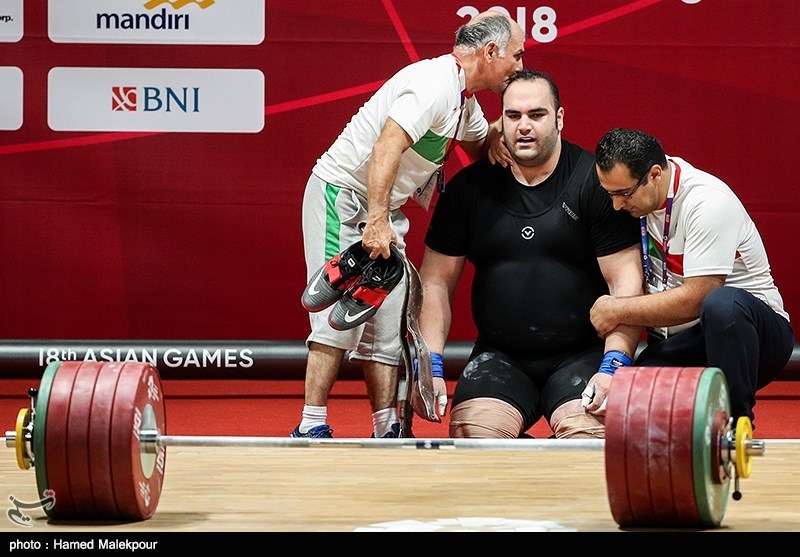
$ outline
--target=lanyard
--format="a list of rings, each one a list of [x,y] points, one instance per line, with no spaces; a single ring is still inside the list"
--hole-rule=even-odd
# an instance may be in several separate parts
[[[461,100],[460,110],[454,135],[447,148],[444,156],[440,163],[440,168],[436,171],[437,175],[437,190],[439,193],[443,193],[445,189],[445,179],[444,166],[457,143],[458,134],[464,111],[466,99],[466,89],[463,89],[460,96]],[[457,58],[454,57],[459,73],[462,71],[461,65]]]
[[[443,167],[456,145],[457,141],[458,134],[465,106],[466,94],[466,90],[461,90],[461,103],[459,115],[454,135],[452,139],[440,164]]]
[[[663,236],[662,291],[667,289],[668,272],[667,271],[667,264],[669,249],[669,239],[671,216],[674,197],[675,193],[678,189],[681,169],[674,161],[668,158],[668,162],[672,167],[672,177],[667,195],[664,222]],[[640,226],[643,256],[643,264],[645,283],[649,275],[650,262],[648,250],[647,223],[647,217],[643,215],[640,219]]]

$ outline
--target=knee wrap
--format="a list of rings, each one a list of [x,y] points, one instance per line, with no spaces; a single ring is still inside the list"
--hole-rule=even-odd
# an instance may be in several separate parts
[[[457,405],[451,410],[450,423],[450,436],[454,438],[473,438],[512,439],[517,438],[522,431],[523,420],[518,410],[509,403],[494,398],[478,398],[468,400]]]
[[[584,412],[569,414],[560,419],[553,427],[554,432],[557,438],[596,439],[604,439],[604,434],[605,426],[598,418],[591,414]]]

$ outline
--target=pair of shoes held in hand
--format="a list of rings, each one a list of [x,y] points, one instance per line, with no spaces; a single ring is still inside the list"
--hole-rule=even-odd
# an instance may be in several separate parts
[[[390,256],[387,260],[381,257],[371,260],[360,240],[326,262],[311,278],[302,295],[301,302],[305,309],[311,312],[317,312],[334,305],[328,319],[330,325],[336,330],[346,330],[362,324],[370,319],[377,311],[390,292],[402,279],[404,272],[402,256],[394,245],[390,244]]]

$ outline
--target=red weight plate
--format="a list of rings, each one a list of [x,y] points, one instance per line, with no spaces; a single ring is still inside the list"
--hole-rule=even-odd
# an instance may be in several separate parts
[[[626,417],[626,442],[625,449],[627,486],[633,521],[633,525],[638,526],[651,525],[655,524],[655,514],[650,492],[648,441],[647,437],[650,419],[650,406],[656,375],[656,368],[639,368],[633,379]]]
[[[630,368],[624,367],[617,370],[614,375],[608,391],[605,419],[605,468],[608,498],[612,515],[616,523],[622,526],[632,523],[634,519],[631,510],[627,485],[626,458],[625,450],[626,442],[626,420],[631,388],[636,371],[644,368]]]
[[[680,369],[668,368],[657,368],[657,372],[649,411],[650,419],[647,432],[650,493],[655,516],[655,521],[658,525],[665,526],[675,524],[677,520],[671,477],[670,460],[672,429],[672,422],[673,402],[680,373]]]
[[[74,381],[81,362],[69,361],[60,365],[53,379],[48,403],[45,446],[46,446],[47,485],[54,492],[55,504],[51,512],[51,517],[59,519],[69,519],[77,517],[69,484],[67,432],[68,417]]]
[[[126,363],[123,367],[115,396],[111,424],[111,461],[117,505],[123,517],[136,520],[150,518],[155,511],[162,489],[166,452],[163,447],[159,447],[156,454],[144,453],[138,434],[142,426],[165,432],[165,413],[162,389],[157,370],[148,363]]]
[[[89,469],[89,456],[91,449],[89,441],[89,431],[93,396],[98,373],[101,367],[101,363],[93,362],[83,362],[78,367],[74,382],[67,423],[67,457],[70,492],[74,504],[76,516],[82,518],[97,518],[98,514],[93,495]]]
[[[101,363],[101,368],[98,373],[93,395],[88,436],[88,441],[90,449],[88,457],[89,465],[89,472],[94,501],[99,517],[111,520],[121,517],[114,495],[114,489],[111,466],[110,443],[110,435],[112,411],[114,398],[123,364],[116,362]]]
[[[688,368],[681,368],[672,403],[672,420],[670,444],[670,461],[671,481],[676,514],[676,521],[682,525],[699,524],[699,516],[695,496],[693,473],[693,429],[694,409],[700,378],[705,368]]]

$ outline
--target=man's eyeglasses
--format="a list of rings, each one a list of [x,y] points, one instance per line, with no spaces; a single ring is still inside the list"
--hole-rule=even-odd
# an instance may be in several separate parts
[[[611,192],[606,190],[606,193],[611,197],[622,197],[626,199],[630,199],[635,193],[647,180],[651,169],[654,163],[651,163],[647,168],[644,174],[639,179],[634,187],[628,191],[621,191]]]

